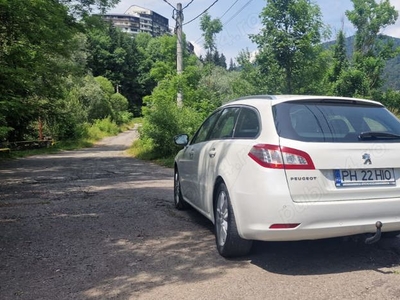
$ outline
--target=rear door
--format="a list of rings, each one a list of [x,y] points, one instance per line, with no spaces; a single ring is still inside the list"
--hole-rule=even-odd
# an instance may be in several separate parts
[[[217,165],[227,154],[227,148],[233,144],[233,136],[240,110],[240,107],[227,107],[222,111],[220,116],[211,131],[209,136],[209,140],[206,147],[204,147],[201,157],[198,167],[198,178],[197,183],[199,192],[197,202],[200,209],[207,213],[211,213],[213,202],[212,203],[213,190],[216,178]]]
[[[280,136],[280,144],[282,148],[288,147],[302,151],[305,160],[311,159],[315,169],[286,169],[287,181],[293,201],[299,202],[357,200],[366,199],[400,198],[400,161],[398,157],[400,150],[400,122],[384,108],[378,105],[363,103],[340,102],[331,101],[330,103],[302,102],[295,102],[279,104],[276,110],[276,118],[280,118],[281,122],[277,129]],[[282,120],[287,120],[286,124],[282,126]]]

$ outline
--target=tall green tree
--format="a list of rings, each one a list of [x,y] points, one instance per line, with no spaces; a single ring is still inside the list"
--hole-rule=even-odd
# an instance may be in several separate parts
[[[212,19],[210,15],[208,13],[204,13],[200,20],[200,28],[202,32],[202,35],[204,39],[204,46],[207,52],[208,57],[210,57],[210,62],[212,61],[212,57],[213,53],[217,50],[216,43],[215,39],[217,34],[222,31],[223,27],[221,22],[220,19]]]
[[[231,57],[229,64],[229,69],[227,70],[231,71],[234,71],[236,68],[237,67],[232,58]]]
[[[39,119],[63,120],[56,115],[64,115],[68,106],[64,104],[66,77],[71,76],[81,76],[85,65],[86,56],[82,54],[82,39],[78,34],[83,28],[78,17],[87,14],[96,7],[102,10],[115,5],[119,0],[0,0],[0,139],[20,140],[32,134],[32,124]]]
[[[398,17],[398,13],[388,0],[383,0],[378,3],[374,0],[352,0],[354,9],[346,11],[346,15],[350,21],[356,28],[355,43],[352,65],[353,70],[349,70],[353,75],[357,72],[358,76],[351,76],[348,74],[344,74],[345,78],[341,79],[342,84],[349,87],[354,86],[353,95],[358,95],[366,97],[370,97],[372,92],[382,86],[382,74],[387,60],[400,53],[393,48],[393,43],[385,37],[379,34],[381,30],[390,25],[395,23]],[[358,89],[361,79],[364,80],[362,92]],[[354,84],[351,82],[354,78]]]
[[[46,0],[1,0],[0,5],[0,110],[1,119],[7,124],[8,132],[7,138],[13,140],[23,139],[28,130],[29,124],[52,107],[52,99],[60,97],[60,86],[63,81],[63,77],[71,71],[67,62],[76,47],[75,35],[78,31],[78,26],[73,17],[68,14],[68,9],[57,2]]]
[[[336,82],[343,71],[344,71],[348,68],[349,64],[348,57],[347,59],[346,43],[346,39],[343,30],[340,30],[337,36],[336,42],[333,51],[334,51],[333,56],[333,64],[331,72],[329,75],[329,80],[332,82]]]
[[[263,27],[260,33],[255,35],[251,35],[251,39],[257,44],[260,52],[258,62],[262,67],[265,74],[271,75],[271,72],[275,72],[276,81],[281,77],[285,78],[283,90],[277,92],[289,93],[300,92],[313,89],[304,88],[305,84],[304,79],[308,79],[319,80],[321,70],[321,66],[315,66],[320,57],[321,51],[320,45],[322,38],[327,36],[328,32],[322,21],[322,15],[319,7],[308,0],[272,0],[267,2],[260,16]],[[314,82],[307,82],[310,87]]]
[[[359,53],[363,56],[367,56],[376,55],[375,51],[377,50],[377,41],[379,38],[380,31],[386,27],[395,23],[398,17],[398,13],[393,5],[391,5],[389,0],[383,0],[378,3],[376,0],[352,0],[353,6],[353,10],[346,11],[346,15],[351,23],[355,26],[356,30],[355,41],[355,52]]]

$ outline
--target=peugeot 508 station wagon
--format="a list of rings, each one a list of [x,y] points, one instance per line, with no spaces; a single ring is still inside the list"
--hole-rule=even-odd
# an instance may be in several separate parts
[[[175,144],[184,146],[175,157],[174,188],[174,199],[176,208],[183,209],[189,204],[214,223],[217,248],[220,254],[225,257],[244,255],[250,251],[253,240],[272,241],[286,241],[309,240],[369,233],[376,234],[365,241],[371,243],[379,239],[381,234],[390,233],[394,235],[400,232],[400,121],[380,103],[361,99],[318,96],[250,96],[233,101],[219,108],[207,118],[191,139],[185,133],[175,137]]]

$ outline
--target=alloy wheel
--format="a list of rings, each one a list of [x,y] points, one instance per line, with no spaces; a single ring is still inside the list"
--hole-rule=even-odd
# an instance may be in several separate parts
[[[225,243],[227,238],[228,226],[228,202],[227,195],[225,191],[221,191],[218,196],[217,202],[216,213],[216,229],[218,244],[222,247]]]

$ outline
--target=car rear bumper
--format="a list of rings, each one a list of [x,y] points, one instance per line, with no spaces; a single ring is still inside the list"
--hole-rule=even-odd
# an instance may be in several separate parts
[[[353,235],[367,233],[372,233],[376,232],[376,222],[379,221],[383,222],[382,232],[400,231],[400,198],[390,199],[324,202],[316,203],[294,203],[288,196],[285,200],[281,198],[269,198],[262,199],[259,195],[239,194],[235,198],[235,206],[240,212],[238,217],[235,211],[238,230],[241,237],[246,239],[270,241],[285,241],[310,240]],[[295,229],[269,229],[272,224],[299,224]]]
[[[317,201],[318,197],[309,197],[313,201],[305,202],[294,202],[288,187],[287,177],[284,170],[269,169],[253,165],[249,163],[244,166],[242,171],[235,181],[227,183],[239,235],[244,239],[271,241],[288,241],[320,239],[376,232],[376,221],[383,222],[382,232],[400,231],[400,195],[396,198],[386,195],[384,190],[380,193],[383,197],[379,199],[371,199],[365,198],[355,200]],[[269,229],[272,224],[299,224],[295,229]],[[346,199],[344,194],[342,199]]]

